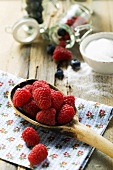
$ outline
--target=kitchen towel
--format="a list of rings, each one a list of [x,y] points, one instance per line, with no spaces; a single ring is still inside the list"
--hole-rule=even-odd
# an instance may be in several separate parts
[[[20,165],[25,167],[30,168],[30,164],[27,157],[31,149],[27,147],[21,136],[22,132],[27,126],[31,126],[36,129],[39,134],[41,138],[40,142],[47,146],[48,151],[48,155],[47,159],[43,161],[43,162],[36,166],[32,167],[32,169],[39,170],[45,170],[43,169],[52,170],[56,169],[61,170],[83,170],[90,157],[92,152],[93,152],[94,148],[90,146],[71,137],[59,134],[47,129],[35,126],[31,124],[16,114],[14,110],[11,106],[8,99],[9,90],[16,84],[22,81],[23,79],[10,74],[0,70],[0,158],[9,162]],[[112,107],[92,101],[88,101],[80,98],[76,98],[76,102],[75,103],[78,110],[79,116],[79,121],[89,127],[93,129],[98,133],[102,135],[104,132],[109,122],[112,117]]]

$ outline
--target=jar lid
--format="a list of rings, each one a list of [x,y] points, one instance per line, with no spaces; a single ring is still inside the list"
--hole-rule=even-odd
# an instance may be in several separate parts
[[[39,25],[35,19],[31,18],[22,18],[22,19],[15,23],[12,29],[12,33],[15,40],[21,43],[29,44],[29,43],[33,42],[36,38],[37,37],[40,35],[40,30]]]

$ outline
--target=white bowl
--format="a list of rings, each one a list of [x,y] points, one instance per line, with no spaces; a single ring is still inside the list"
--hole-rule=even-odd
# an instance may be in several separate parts
[[[83,57],[84,61],[95,71],[100,73],[109,74],[113,74],[113,44],[113,32],[98,32],[100,33],[95,33],[91,35],[90,35],[83,39],[83,40],[80,44],[80,52]],[[101,44],[98,44],[96,48],[96,44],[94,47],[94,43],[96,42],[97,43],[98,42],[101,41]],[[105,52],[106,48],[107,46],[107,49],[111,49],[106,51],[108,52],[107,53]],[[105,45],[104,41],[109,42]],[[93,42],[93,46],[91,47],[91,43]],[[90,50],[89,54],[88,52],[88,47]],[[108,53],[110,53],[111,56],[110,57]],[[100,52],[100,51],[102,51],[101,55]],[[105,40],[108,39],[107,41]],[[95,40],[100,40],[98,41]],[[103,44],[102,42],[103,40]],[[108,43],[110,42],[110,44]],[[91,49],[89,48],[93,48]],[[96,53],[98,54],[95,54]]]

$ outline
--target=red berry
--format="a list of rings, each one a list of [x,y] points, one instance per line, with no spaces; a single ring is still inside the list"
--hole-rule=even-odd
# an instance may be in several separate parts
[[[58,111],[59,111],[63,103],[63,94],[59,91],[58,91],[51,89],[51,106],[57,110]]]
[[[50,125],[55,125],[56,123],[55,116],[56,118],[56,110],[53,108],[48,108],[50,109],[43,110],[38,112],[36,116],[36,120],[41,123],[43,124]]]
[[[75,97],[71,95],[67,95],[69,96],[63,96],[64,102],[64,104],[69,104],[70,106],[75,107]]]
[[[62,124],[60,125],[65,124],[71,121],[73,118],[75,114],[74,108],[71,106],[67,104],[63,105],[60,111],[57,116],[57,118],[58,124]]]
[[[30,84],[28,84],[23,87],[24,88],[30,91],[31,94],[32,92],[32,88],[34,87]]]
[[[75,20],[71,18],[72,19],[68,19],[66,23],[67,25],[72,26]]]
[[[65,48],[60,46],[56,46],[56,47],[53,54],[53,59],[57,61],[64,60],[70,60],[71,58],[71,51],[70,51]]]
[[[31,165],[36,165],[40,163],[46,159],[48,155],[48,152],[46,146],[42,144],[39,144],[34,147],[33,148],[29,154],[28,157],[28,159]]]
[[[18,88],[15,92],[13,98],[13,103],[15,107],[21,107],[30,100],[31,94],[32,93],[28,92],[30,91],[24,88]]]
[[[32,98],[28,103],[25,104],[22,108],[26,115],[31,118],[34,119],[36,118],[36,113],[40,110],[36,103]]]
[[[66,42],[64,40],[60,40],[59,42],[59,46],[61,46],[65,48],[66,46]]]
[[[34,90],[33,93],[33,97],[37,104],[40,109],[45,109],[50,108],[51,104],[51,96],[50,89],[49,85],[45,85],[44,87],[40,87]]]
[[[43,87],[43,86],[48,84],[46,81],[42,80],[38,80],[34,82],[33,85],[33,90],[37,89],[39,87]]]
[[[31,127],[27,127],[27,129],[26,127],[22,133],[22,137],[23,139],[26,143],[28,147],[33,147],[40,142],[40,137],[36,131],[34,131],[36,130]]]
[[[70,40],[70,36],[69,33],[65,33],[67,34],[63,37],[65,41],[68,40]]]

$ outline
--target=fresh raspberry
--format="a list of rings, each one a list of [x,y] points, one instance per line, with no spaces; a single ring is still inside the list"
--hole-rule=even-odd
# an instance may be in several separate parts
[[[57,61],[64,60],[70,60],[71,58],[71,51],[70,51],[65,48],[60,46],[56,46],[56,47],[53,54],[53,59]]]
[[[66,46],[66,42],[64,40],[60,40],[59,42],[59,46],[61,46],[65,48]]]
[[[63,103],[63,94],[59,91],[58,91],[51,89],[51,107],[55,108],[58,112],[59,111]]]
[[[38,133],[37,134],[36,130],[31,127],[28,127],[24,129],[22,133],[22,137],[23,139],[26,143],[28,147],[33,147],[40,142],[40,137]]]
[[[40,87],[34,90],[33,93],[33,97],[37,104],[40,109],[46,109],[50,107],[51,105],[51,93],[49,85],[44,85],[44,87]]]
[[[36,103],[32,98],[28,103],[25,104],[22,108],[26,115],[31,118],[34,119],[36,118],[36,113],[40,110]]]
[[[55,116],[56,118],[56,110],[53,108],[48,108],[50,109],[43,110],[38,112],[36,116],[36,120],[41,123],[43,124],[50,125],[55,125],[56,123]]]
[[[33,90],[37,89],[39,87],[43,87],[43,86],[48,84],[46,81],[42,80],[38,80],[34,82],[33,85]]]
[[[13,103],[15,107],[21,107],[30,100],[31,94],[32,93],[28,92],[30,91],[24,88],[18,88],[15,92],[13,98]]]
[[[30,161],[31,166],[36,165],[40,163],[46,159],[48,155],[48,152],[46,146],[42,144],[38,144],[34,147],[33,148],[29,154],[28,157],[29,163]]]
[[[70,26],[72,26],[75,21],[73,18],[71,18],[67,20],[66,24]]]
[[[63,105],[60,111],[57,116],[57,120],[58,124],[62,125],[67,123],[71,121],[73,118],[75,114],[74,108],[71,106],[67,104]]]
[[[32,88],[34,87],[30,84],[28,84],[23,87],[24,88],[30,91],[31,94],[32,92]]]
[[[70,36],[69,33],[66,33],[66,35],[62,38],[66,41],[67,40],[70,40]]]
[[[71,95],[67,95],[69,96],[63,96],[64,102],[63,104],[68,104],[74,108],[75,106],[75,97]]]

